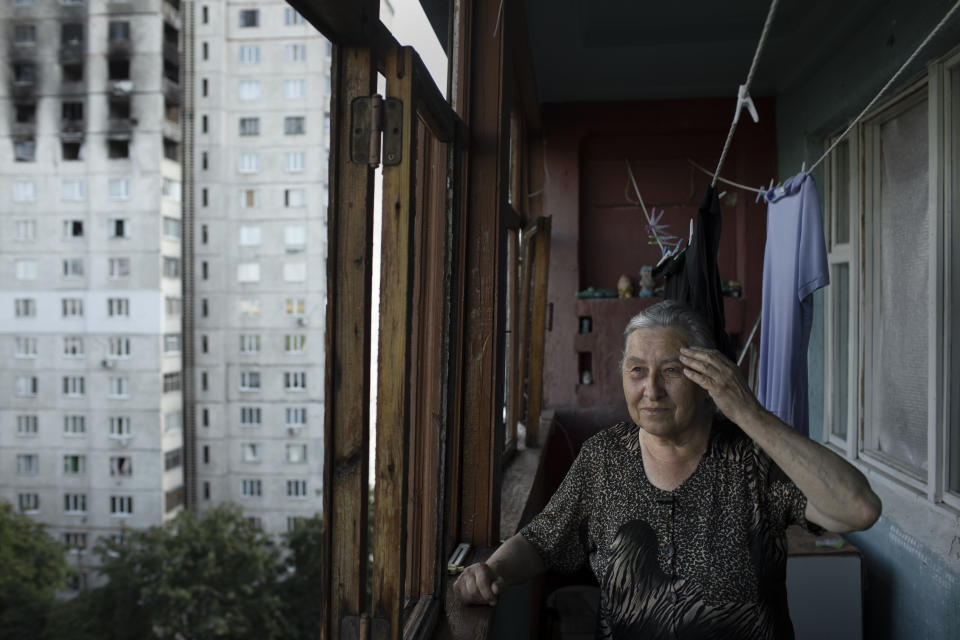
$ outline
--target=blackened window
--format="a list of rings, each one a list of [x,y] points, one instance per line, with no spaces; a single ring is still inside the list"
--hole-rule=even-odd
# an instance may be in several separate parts
[[[13,65],[14,77],[14,82],[22,84],[33,84],[36,80],[36,66],[32,63],[16,63]]]
[[[110,80],[126,80],[130,79],[130,61],[126,58],[113,58],[108,61],[108,76]]]
[[[109,41],[128,41],[130,38],[130,23],[126,21],[112,21],[109,23],[108,34]]]
[[[83,119],[84,111],[84,104],[81,102],[62,102],[62,118],[65,120],[75,121]]]
[[[31,102],[27,103],[17,103],[15,106],[15,121],[18,123],[33,123],[36,119],[36,104]]]
[[[125,140],[108,140],[108,157],[113,159],[124,158],[129,158],[129,142]]]
[[[70,63],[72,64],[62,64],[62,79],[64,83],[75,82],[81,82],[83,79],[83,64]]]
[[[61,32],[61,45],[80,45],[83,41],[83,25],[79,23],[66,23],[62,25]]]

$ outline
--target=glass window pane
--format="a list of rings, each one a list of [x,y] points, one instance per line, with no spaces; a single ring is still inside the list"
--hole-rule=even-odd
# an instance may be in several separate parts
[[[849,358],[849,303],[850,299],[849,280],[849,264],[836,264],[831,279],[831,290],[833,310],[834,344],[833,361],[834,365],[833,386],[831,395],[833,402],[831,434],[846,441],[847,435]]]
[[[881,125],[879,155],[881,178],[879,216],[874,222],[875,232],[873,287],[874,292],[872,389],[873,443],[877,449],[924,479],[927,471],[928,343],[929,279],[928,146],[927,102],[923,101]]]
[[[849,160],[849,143],[845,140],[834,149],[834,161],[836,168],[836,178],[834,187],[836,195],[834,235],[834,244],[847,244],[850,239],[850,183]]]
[[[950,74],[951,103],[952,111],[949,115],[951,122],[950,154],[952,163],[952,187],[949,206],[952,222],[951,229],[950,272],[951,292],[950,309],[945,312],[951,337],[950,371],[951,389],[950,425],[946,437],[946,443],[949,452],[946,485],[950,492],[960,493],[960,219],[958,215],[960,211],[960,68],[954,68]]]

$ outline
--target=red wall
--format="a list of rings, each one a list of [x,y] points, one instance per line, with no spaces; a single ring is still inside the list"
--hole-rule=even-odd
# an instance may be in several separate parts
[[[626,417],[618,368],[623,328],[632,315],[658,299],[577,299],[574,294],[588,286],[614,289],[622,273],[636,280],[641,266],[658,262],[659,248],[649,245],[642,212],[626,200],[628,182],[625,158],[629,159],[646,206],[665,211],[662,219],[676,235],[687,236],[690,219],[694,217],[711,178],[690,166],[688,158],[707,168],[714,168],[721,152],[735,104],[734,98],[626,103],[544,104],[543,109],[545,164],[544,214],[553,216],[544,380],[545,404],[550,407],[579,410],[616,408]],[[726,301],[727,330],[738,344],[749,332],[760,311],[766,207],[754,202],[754,193],[720,185],[723,226],[718,262],[721,279],[740,281],[744,297]],[[774,100],[758,98],[759,125],[743,117],[720,176],[752,186],[767,185],[776,174]],[[580,368],[589,359],[594,384],[580,384]],[[591,316],[592,332],[580,335],[579,316]]]

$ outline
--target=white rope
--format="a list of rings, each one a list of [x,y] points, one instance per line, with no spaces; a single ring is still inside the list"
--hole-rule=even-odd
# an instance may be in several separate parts
[[[809,175],[833,150],[876,103],[881,97],[893,84],[907,67],[911,64],[920,52],[943,27],[960,5],[960,0],[958,0],[916,49],[878,93],[856,117],[847,128],[805,173]]]
[[[745,82],[741,87],[738,97],[737,110],[729,131],[710,186],[715,186],[720,172],[732,141],[733,136],[737,126],[738,118],[744,99],[749,100],[749,91],[761,53],[765,45],[779,0],[772,0],[759,42],[756,50]]]
[[[656,228],[646,208],[641,195],[630,164],[629,159],[625,158],[625,162],[627,167],[628,175],[636,194],[641,208],[648,223],[649,228],[661,251],[661,256],[665,252],[664,247],[657,233]]]
[[[720,177],[716,177],[718,181],[738,188],[759,194],[765,192],[761,189],[752,187]],[[712,175],[711,171],[695,162],[689,158],[687,160],[689,164],[696,168],[707,175]]]

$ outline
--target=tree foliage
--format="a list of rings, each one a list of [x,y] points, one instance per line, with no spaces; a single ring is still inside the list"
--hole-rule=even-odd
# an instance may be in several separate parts
[[[33,640],[40,636],[54,601],[55,591],[64,584],[67,573],[67,565],[63,553],[63,547],[48,536],[43,525],[37,523],[27,516],[16,512],[8,502],[0,500],[0,637],[9,640]]]

